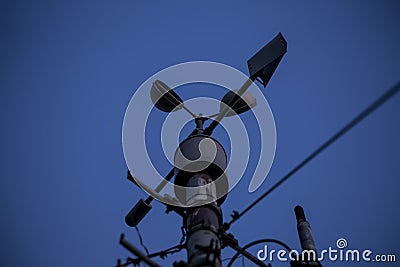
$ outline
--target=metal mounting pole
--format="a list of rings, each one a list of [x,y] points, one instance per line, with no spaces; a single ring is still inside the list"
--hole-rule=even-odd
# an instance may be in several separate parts
[[[187,236],[187,257],[188,267],[222,267],[220,252],[221,248],[221,242],[218,230],[222,222],[222,212],[215,201],[205,205],[187,208],[186,226]],[[200,173],[192,176],[187,183],[187,187],[197,187],[207,185],[211,185],[208,187],[193,191],[195,194],[187,194],[186,198],[189,203],[194,203],[197,201],[204,201],[209,198],[216,199],[216,187],[210,184],[213,180],[208,174]]]

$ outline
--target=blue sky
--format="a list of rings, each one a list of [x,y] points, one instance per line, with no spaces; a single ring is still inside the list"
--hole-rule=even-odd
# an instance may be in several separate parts
[[[105,1],[1,1],[0,6],[0,80],[1,160],[0,199],[1,223],[0,238],[1,266],[113,266],[118,258],[130,256],[118,243],[120,233],[124,232],[132,243],[139,245],[135,232],[124,224],[124,216],[138,199],[147,195],[125,179],[126,167],[122,151],[121,132],[124,113],[132,94],[147,78],[166,67],[187,61],[206,60],[224,63],[247,73],[246,60],[280,31],[288,42],[288,51],[265,92],[274,115],[277,129],[277,148],[275,160],[268,178],[256,193],[247,192],[249,181],[245,176],[230,194],[223,206],[225,220],[233,210],[241,210],[361,110],[399,80],[400,56],[399,5],[397,1],[309,1],[305,2],[235,1],[189,3],[182,1],[171,2]],[[346,237],[350,248],[370,249],[377,253],[393,253],[400,257],[398,242],[400,218],[398,211],[399,195],[398,164],[400,145],[399,95],[395,97],[301,171],[232,226],[231,230],[243,245],[257,238],[280,238],[294,248],[299,248],[293,209],[296,204],[303,205],[312,226],[318,249],[334,247],[337,238]],[[155,203],[153,209],[140,226],[145,241],[151,251],[163,249],[179,243],[181,220],[173,214],[165,215],[163,205]],[[187,257],[182,253],[167,259],[162,265],[170,266],[173,261]],[[224,259],[232,254],[229,248],[223,251]],[[324,266],[346,266],[337,261]],[[395,266],[388,263],[374,266]],[[287,266],[274,262],[272,266]]]

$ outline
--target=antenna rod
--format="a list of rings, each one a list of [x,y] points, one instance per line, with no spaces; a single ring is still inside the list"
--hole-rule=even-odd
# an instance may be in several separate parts
[[[300,241],[302,250],[308,250],[312,251],[317,252],[315,242],[312,233],[311,228],[309,223],[306,219],[304,211],[302,207],[298,205],[294,209],[297,222],[297,228]]]
[[[300,258],[296,261],[291,261],[291,267],[323,267],[318,260],[318,256],[317,251],[310,224],[306,219],[304,211],[302,207],[298,205],[294,209],[296,217],[297,223],[297,229],[299,237],[302,250],[303,251],[301,255],[299,255]]]

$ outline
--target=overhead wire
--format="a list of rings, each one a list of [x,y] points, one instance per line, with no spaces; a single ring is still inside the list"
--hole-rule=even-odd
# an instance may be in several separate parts
[[[224,224],[224,229],[229,229],[230,226],[244,215],[249,211],[262,200],[290,178],[312,160],[327,148],[349,131],[390,99],[400,91],[400,82],[398,82],[372,103],[360,113],[350,121],[342,128],[315,150],[308,156],[291,170],[269,189],[249,205],[241,212],[234,211],[232,218],[230,222]]]

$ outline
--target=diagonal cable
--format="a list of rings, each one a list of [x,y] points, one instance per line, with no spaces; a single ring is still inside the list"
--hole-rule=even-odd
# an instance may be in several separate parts
[[[330,138],[301,162],[296,166],[275,184],[268,190],[259,197],[241,212],[234,212],[232,219],[230,222],[224,224],[224,228],[227,229],[236,221],[277,188],[290,178],[303,167],[331,145],[345,134],[364,119],[385,103],[397,93],[400,91],[400,82],[398,82],[381,96],[360,113],[350,121],[341,129]]]

